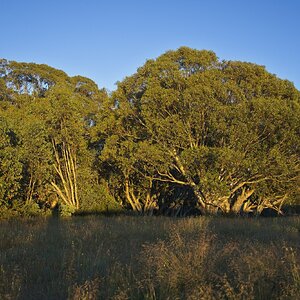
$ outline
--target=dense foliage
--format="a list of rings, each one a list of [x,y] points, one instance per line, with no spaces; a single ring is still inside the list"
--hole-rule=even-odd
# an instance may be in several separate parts
[[[40,209],[44,210],[48,207],[54,207],[59,201],[63,213],[68,214],[80,208],[87,209],[113,209],[118,207],[99,177],[98,172],[94,167],[94,163],[97,150],[91,144],[91,129],[94,122],[94,118],[108,98],[107,93],[103,90],[99,90],[95,83],[88,79],[78,76],[71,78],[64,73],[44,65],[1,62],[1,99],[0,122],[1,130],[0,195],[2,206],[7,208],[20,210],[20,206],[24,209],[24,213],[36,212]]]
[[[156,59],[147,61],[135,74],[118,83],[117,90],[109,95],[89,79],[80,76],[70,77],[63,72],[45,65],[0,61],[0,209],[7,212],[42,213],[58,203],[63,214],[70,214],[79,210],[100,211],[128,209],[147,214],[157,213],[181,215],[192,213],[260,213],[266,208],[281,212],[283,204],[299,202],[300,166],[300,93],[291,82],[280,79],[266,71],[264,67],[256,64],[232,61],[219,61],[213,52],[182,47],[176,51],[169,51]]]

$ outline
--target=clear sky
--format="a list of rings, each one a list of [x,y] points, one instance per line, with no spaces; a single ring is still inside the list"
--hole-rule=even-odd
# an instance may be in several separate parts
[[[156,57],[168,50],[186,46],[193,48],[213,50],[220,59],[249,61],[265,65],[268,71],[293,82],[300,90],[300,0],[189,0],[129,0],[125,1],[117,0],[99,1],[93,0],[0,0],[1,23],[0,30],[0,57],[18,61],[44,63],[63,70],[70,75],[81,75],[91,78],[101,87],[105,87],[111,90],[115,89],[114,83],[135,72],[147,59]]]

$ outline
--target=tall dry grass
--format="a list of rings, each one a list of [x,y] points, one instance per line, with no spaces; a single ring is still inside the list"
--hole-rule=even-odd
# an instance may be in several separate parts
[[[175,219],[159,217],[126,217],[78,217],[70,219],[51,219],[9,220],[0,222],[0,299],[300,299],[300,251],[299,239],[300,217],[290,218],[260,219],[211,218],[204,217],[185,219]]]

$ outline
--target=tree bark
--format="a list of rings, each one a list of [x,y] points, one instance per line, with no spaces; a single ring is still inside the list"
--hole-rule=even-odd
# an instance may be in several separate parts
[[[254,193],[255,189],[248,189],[245,187],[243,187],[240,195],[239,195],[231,208],[231,211],[235,213],[240,213],[242,210],[243,205],[246,200]]]
[[[71,148],[63,142],[61,152],[62,159],[60,159],[58,150],[55,141],[52,141],[55,158],[55,163],[54,167],[59,178],[61,182],[62,188],[57,183],[53,181],[51,184],[57,194],[64,204],[76,208],[74,209],[79,209],[80,205],[78,197],[77,189],[76,156],[77,155],[73,154]]]
[[[203,214],[206,210],[207,206],[205,202],[205,197],[201,190],[198,186],[193,180],[191,176],[187,173],[179,157],[176,152],[176,150],[173,151],[173,156],[175,160],[177,166],[180,171],[186,180],[188,184],[192,189],[199,205],[200,205],[200,209]]]

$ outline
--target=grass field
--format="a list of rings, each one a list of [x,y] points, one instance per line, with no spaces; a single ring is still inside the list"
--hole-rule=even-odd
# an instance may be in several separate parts
[[[0,299],[300,299],[300,217],[295,217],[262,219],[216,218],[205,217],[181,219],[158,217],[133,217],[128,216],[110,217],[75,217],[68,219],[55,219],[57,218],[19,220],[15,219],[1,221],[0,232]]]

